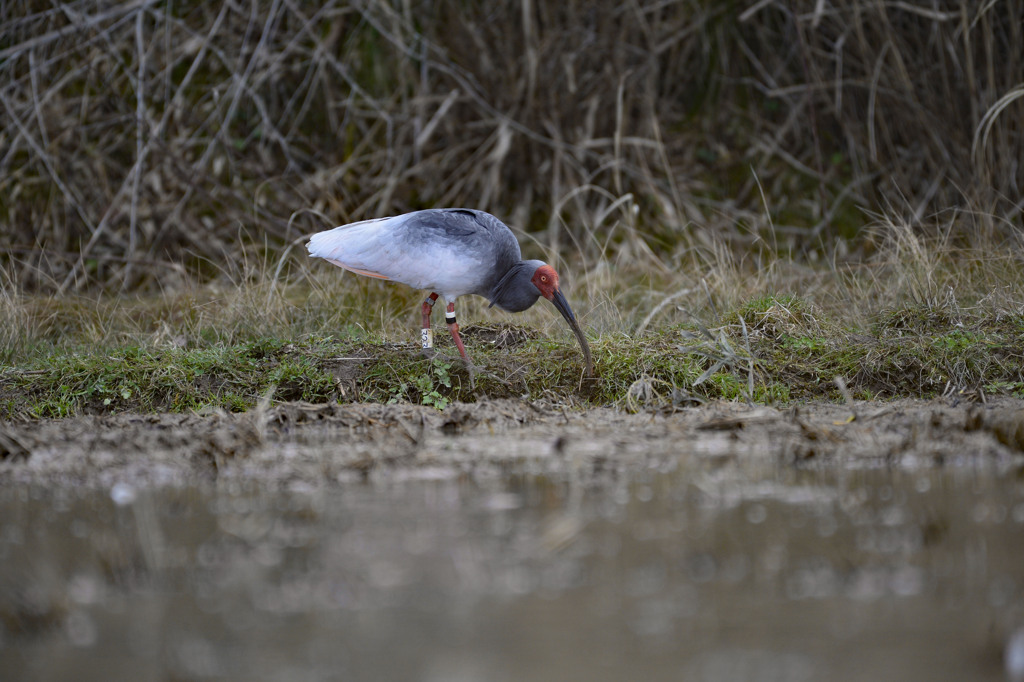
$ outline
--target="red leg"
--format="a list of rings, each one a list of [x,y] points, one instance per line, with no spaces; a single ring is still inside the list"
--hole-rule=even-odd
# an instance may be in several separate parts
[[[438,297],[438,293],[431,293],[427,299],[422,303],[422,323],[421,340],[423,349],[429,349],[433,347],[433,342],[430,318],[433,306]]]
[[[464,345],[458,333],[459,327],[456,321],[454,302],[448,304],[446,311],[446,320],[453,339],[464,361],[469,365],[471,364],[465,350]]]

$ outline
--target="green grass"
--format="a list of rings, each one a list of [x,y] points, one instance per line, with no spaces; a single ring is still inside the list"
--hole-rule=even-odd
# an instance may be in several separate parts
[[[0,390],[0,413],[7,416],[60,417],[76,414],[133,411],[185,411],[211,406],[235,411],[247,409],[272,388],[277,399],[319,401],[330,399],[335,391],[333,378],[318,366],[318,355],[325,349],[314,345],[301,349],[278,339],[263,339],[235,346],[224,345],[195,350],[128,347],[56,352],[39,357],[24,370],[5,373],[3,386]]]
[[[915,315],[880,313],[867,334],[826,319],[804,300],[771,296],[754,298],[722,316],[732,321],[712,328],[696,322],[663,328],[636,338],[621,332],[591,337],[597,378],[583,378],[581,355],[571,337],[539,338],[529,330],[510,325],[465,328],[469,351],[480,370],[472,380],[441,328],[437,357],[423,358],[411,334],[404,344],[364,335],[344,339],[311,335],[298,339],[262,337],[239,343],[215,342],[199,348],[149,345],[102,346],[41,349],[19,366],[0,367],[0,418],[38,418],[119,412],[186,411],[216,408],[234,411],[248,410],[267,395],[273,401],[344,402],[413,402],[443,409],[453,401],[473,401],[486,397],[549,398],[571,405],[609,405],[631,410],[668,408],[711,399],[742,400],[771,404],[817,399],[842,400],[835,378],[841,377],[855,398],[931,397],[973,391],[1024,396],[1024,316],[962,316],[954,329],[933,325],[934,316],[920,309]],[[486,340],[501,335],[514,340],[504,348]]]

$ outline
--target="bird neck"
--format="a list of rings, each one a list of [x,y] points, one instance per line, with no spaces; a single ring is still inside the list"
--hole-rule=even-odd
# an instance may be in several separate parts
[[[496,305],[509,312],[519,312],[532,306],[540,296],[540,292],[531,281],[533,274],[539,266],[544,264],[540,261],[518,261],[510,267],[507,271],[492,288],[488,296],[492,307]]]

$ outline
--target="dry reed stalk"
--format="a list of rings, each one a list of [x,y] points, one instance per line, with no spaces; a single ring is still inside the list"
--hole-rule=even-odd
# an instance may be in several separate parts
[[[740,8],[713,2],[570,5],[506,0],[495,3],[396,3],[380,0],[303,5],[290,0],[171,6],[145,0],[111,6],[99,1],[57,6],[35,0],[4,3],[0,19],[0,264],[14,272],[20,287],[36,291],[151,290],[167,286],[176,267],[197,281],[217,277],[238,253],[280,252],[303,235],[326,225],[434,205],[469,205],[493,211],[531,235],[534,255],[563,253],[587,272],[606,262],[665,270],[694,249],[724,247],[735,257],[766,250],[819,259],[839,250],[863,257],[865,213],[908,204],[918,232],[941,229],[926,217],[954,207],[986,215],[956,237],[973,244],[1020,243],[1024,59],[1021,4],[938,0],[927,7],[876,0],[753,2]],[[239,226],[253,239],[238,243]]]

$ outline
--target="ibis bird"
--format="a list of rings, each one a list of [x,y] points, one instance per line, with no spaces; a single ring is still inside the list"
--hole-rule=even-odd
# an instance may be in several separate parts
[[[549,265],[539,260],[522,260],[520,246],[509,227],[492,215],[482,211],[462,208],[423,210],[396,216],[356,222],[314,234],[306,246],[311,256],[322,258],[335,265],[358,274],[401,283],[431,292],[422,305],[422,347],[427,350],[434,345],[429,315],[439,295],[447,302],[446,321],[453,340],[466,364],[471,367],[456,321],[455,302],[459,296],[474,294],[487,298],[491,305],[513,313],[529,309],[542,296],[552,302],[572,329],[583,351],[587,377],[593,373],[590,349],[573,311],[560,289],[558,273]]]

